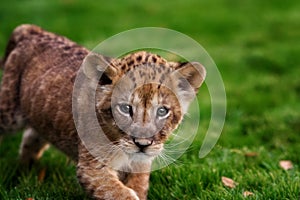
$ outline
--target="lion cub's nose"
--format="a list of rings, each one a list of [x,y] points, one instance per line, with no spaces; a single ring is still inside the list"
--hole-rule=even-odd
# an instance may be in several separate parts
[[[142,150],[147,147],[151,145],[152,145],[153,141],[152,139],[140,138],[133,138],[133,140],[134,144]]]

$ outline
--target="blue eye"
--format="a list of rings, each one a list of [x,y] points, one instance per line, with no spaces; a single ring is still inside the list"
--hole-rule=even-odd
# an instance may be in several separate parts
[[[119,107],[120,111],[125,114],[129,114],[132,115],[132,106],[128,104],[120,104]]]
[[[161,108],[160,106],[157,110],[157,116],[160,117],[164,117],[168,115],[169,111],[169,109],[163,106]]]

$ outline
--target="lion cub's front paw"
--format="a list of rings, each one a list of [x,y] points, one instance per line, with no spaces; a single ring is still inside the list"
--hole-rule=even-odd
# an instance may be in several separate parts
[[[128,199],[133,200],[140,200],[135,191],[131,189],[129,189],[129,191],[131,195]]]
[[[95,191],[92,196],[94,199],[101,200],[136,200],[140,200],[135,191],[129,188],[118,188],[117,190],[105,191]]]
[[[123,200],[140,200],[140,198],[139,198],[134,190],[129,188],[125,188],[121,191],[117,191],[116,194],[117,194],[114,198],[114,199]]]

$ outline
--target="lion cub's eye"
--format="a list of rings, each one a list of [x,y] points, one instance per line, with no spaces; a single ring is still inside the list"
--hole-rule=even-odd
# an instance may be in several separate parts
[[[123,113],[129,115],[127,114],[132,115],[132,106],[131,106],[128,104],[120,104],[119,106],[119,110]]]
[[[160,117],[167,117],[167,116],[169,113],[169,109],[163,106],[161,108],[160,106],[157,110],[157,116]]]

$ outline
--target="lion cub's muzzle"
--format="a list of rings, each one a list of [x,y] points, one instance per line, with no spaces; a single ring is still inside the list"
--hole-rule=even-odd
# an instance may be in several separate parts
[[[134,143],[140,150],[140,152],[144,152],[145,148],[146,148],[151,145],[153,144],[153,139],[151,138],[137,138],[133,137],[132,139]]]

